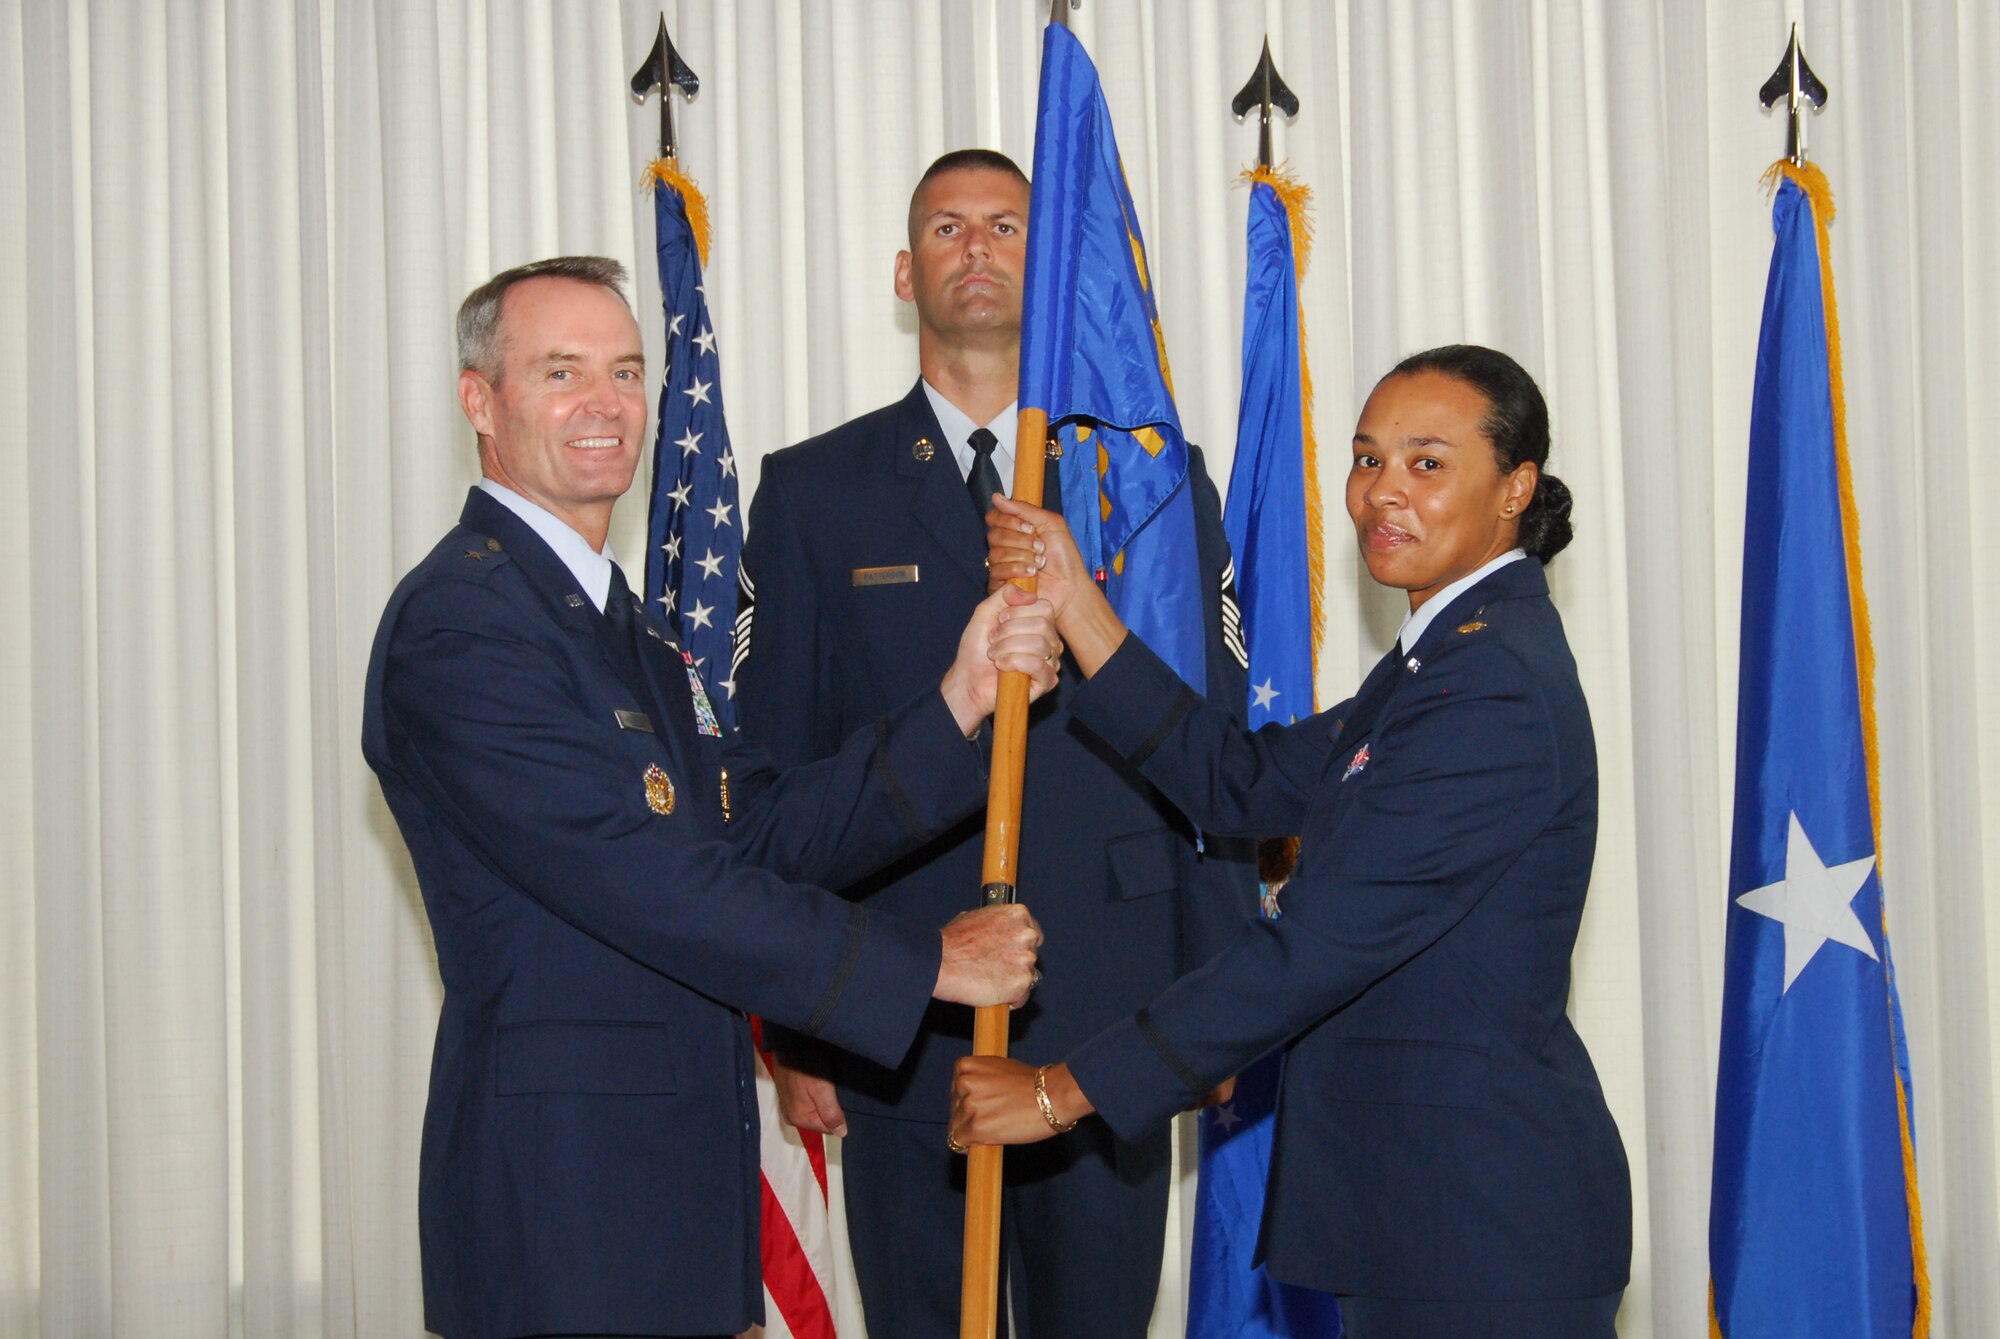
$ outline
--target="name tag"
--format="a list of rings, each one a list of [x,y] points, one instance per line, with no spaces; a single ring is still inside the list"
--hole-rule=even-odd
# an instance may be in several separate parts
[[[851,584],[855,587],[864,587],[897,584],[910,584],[920,582],[919,567],[914,564],[851,569]]]
[[[649,717],[643,712],[624,709],[616,709],[613,714],[621,730],[649,733],[655,733],[655,728]]]

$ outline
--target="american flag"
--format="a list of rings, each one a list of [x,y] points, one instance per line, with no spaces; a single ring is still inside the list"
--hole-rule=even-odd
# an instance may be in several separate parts
[[[707,207],[695,185],[668,162],[657,162],[648,170],[654,186],[657,250],[666,326],[665,370],[661,384],[649,520],[645,592],[679,636],[701,675],[725,731],[734,727],[732,635],[736,616],[742,530],[738,480],[725,422],[715,335],[705,299],[702,271],[708,248]],[[763,1339],[837,1339],[833,1318],[834,1268],[823,1137],[784,1125],[778,1113],[768,1054],[760,1052],[758,1082],[761,1129],[762,1206],[761,1255],[767,1302]]]
[[[691,654],[723,725],[734,725],[732,641],[739,578],[742,523],[737,474],[724,416],[716,341],[701,279],[706,250],[706,209],[692,183],[667,164],[653,167],[657,252],[666,326],[665,367],[660,393],[649,521],[645,590]]]

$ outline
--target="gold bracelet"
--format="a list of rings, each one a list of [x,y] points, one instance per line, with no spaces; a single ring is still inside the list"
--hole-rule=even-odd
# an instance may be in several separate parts
[[[1034,1089],[1037,1106],[1050,1127],[1057,1134],[1065,1133],[1074,1128],[1077,1122],[1073,1120],[1067,1124],[1061,1123],[1054,1114],[1053,1107],[1046,1089],[1046,1073],[1049,1066],[1041,1066],[1035,1072]]]

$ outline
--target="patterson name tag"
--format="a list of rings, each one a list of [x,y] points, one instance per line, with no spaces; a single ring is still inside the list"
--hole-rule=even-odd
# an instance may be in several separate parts
[[[915,564],[899,565],[851,569],[851,584],[855,587],[918,583],[920,579],[919,567]]]

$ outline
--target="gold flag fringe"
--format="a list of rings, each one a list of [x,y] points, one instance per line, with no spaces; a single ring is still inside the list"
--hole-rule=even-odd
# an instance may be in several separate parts
[[[1300,292],[1297,315],[1300,337],[1300,384],[1308,572],[1310,599],[1310,648],[1315,687],[1314,704],[1316,709],[1320,647],[1324,637],[1324,510],[1321,496],[1314,417],[1314,392],[1309,357],[1303,297],[1304,280],[1312,248],[1311,189],[1282,164],[1275,168],[1264,166],[1245,170],[1239,178],[1249,184],[1267,184],[1277,195],[1286,212],[1290,227],[1295,276]]]
[[[698,258],[703,268],[707,266],[710,248],[710,223],[707,203],[700,189],[693,179],[680,171],[674,159],[654,159],[642,173],[642,191],[649,191],[662,187],[676,191],[681,197],[697,247]]]

